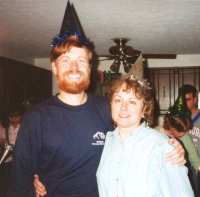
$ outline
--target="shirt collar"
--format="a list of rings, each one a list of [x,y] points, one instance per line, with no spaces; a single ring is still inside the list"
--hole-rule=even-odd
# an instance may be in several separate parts
[[[140,132],[142,128],[145,128],[146,127],[145,123],[141,123],[143,124],[139,124],[141,125],[137,128],[133,130],[135,131],[130,132],[127,137],[126,139],[138,136],[141,132]],[[115,137],[119,138],[119,129],[117,126],[113,132],[112,131],[112,136]]]

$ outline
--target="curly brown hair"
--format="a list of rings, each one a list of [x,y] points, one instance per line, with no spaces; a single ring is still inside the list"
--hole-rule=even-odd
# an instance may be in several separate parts
[[[110,100],[110,102],[112,101],[114,93],[119,90],[123,85],[124,89],[122,90],[126,91],[130,91],[130,90],[134,91],[135,94],[138,99],[143,99],[144,105],[144,117],[142,121],[146,121],[148,125],[148,126],[153,127],[155,124],[155,100],[152,89],[146,86],[141,85],[141,83],[137,80],[132,80],[128,78],[123,78],[115,80],[111,83],[110,90],[108,94],[108,96]]]

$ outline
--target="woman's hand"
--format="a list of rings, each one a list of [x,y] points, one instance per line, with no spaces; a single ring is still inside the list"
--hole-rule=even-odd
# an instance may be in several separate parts
[[[36,175],[38,174],[34,175],[34,179],[33,184],[35,189],[36,195],[36,197],[42,197],[46,195],[47,193],[47,191],[45,187],[40,180],[38,175]]]
[[[177,139],[173,138],[172,138],[170,139],[169,140],[169,144],[170,144],[174,146],[174,149],[168,153],[167,152],[166,159],[166,160],[172,163],[173,164],[175,164],[181,166],[185,164],[186,162],[184,155],[185,157],[185,151],[183,147]]]

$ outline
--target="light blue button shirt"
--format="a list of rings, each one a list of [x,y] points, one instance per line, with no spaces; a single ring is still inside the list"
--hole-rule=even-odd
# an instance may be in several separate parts
[[[165,160],[166,153],[172,149],[172,146],[168,144],[168,138],[165,136],[154,130],[141,125],[137,130],[133,132],[122,142],[119,137],[118,130],[116,128],[114,132],[108,132],[107,135],[103,152],[97,172],[97,178],[99,193],[100,197],[194,197],[187,173],[187,168],[184,166],[180,167],[171,164]]]

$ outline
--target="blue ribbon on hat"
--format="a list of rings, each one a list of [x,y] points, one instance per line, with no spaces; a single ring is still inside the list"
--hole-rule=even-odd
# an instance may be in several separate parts
[[[79,33],[81,32],[71,32],[67,31],[65,32],[61,35],[58,35],[53,38],[51,43],[51,47],[55,47],[59,45],[63,42],[69,37],[72,36],[76,36],[78,37],[80,42],[85,45],[89,47],[92,47],[92,43],[84,36]]]

